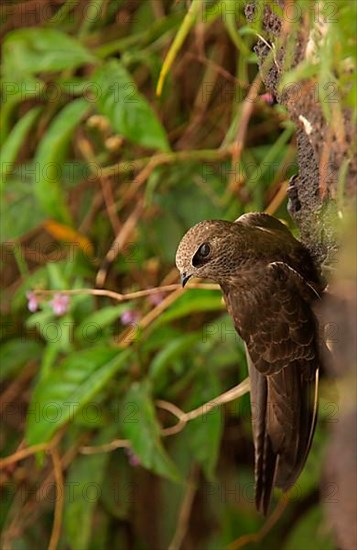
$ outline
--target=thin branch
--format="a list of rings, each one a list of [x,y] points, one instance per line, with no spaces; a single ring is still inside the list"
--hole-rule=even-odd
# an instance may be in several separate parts
[[[256,99],[261,85],[261,78],[260,73],[258,73],[251,85],[247,94],[242,104],[241,113],[236,137],[232,147],[232,163],[233,173],[230,179],[227,190],[230,193],[237,189],[235,169],[241,155],[248,127],[249,121],[251,117]]]
[[[7,457],[1,458],[0,461],[0,468],[3,468],[14,463],[24,459],[38,452],[44,451],[48,451],[52,443],[39,443],[41,444],[34,445],[20,450]]]
[[[120,439],[116,439],[108,443],[97,446],[84,446],[79,449],[81,454],[89,455],[93,454],[111,452],[119,448],[131,448],[130,440]]]
[[[3,416],[5,411],[12,401],[16,399],[17,397],[22,391],[24,387],[34,375],[36,373],[37,367],[36,362],[30,360],[20,374],[12,382],[0,396],[0,406]]]
[[[214,399],[193,410],[186,413],[172,403],[162,400],[155,401],[156,406],[169,412],[178,419],[178,423],[171,427],[162,429],[160,434],[164,437],[176,434],[184,429],[187,422],[208,413],[211,410],[225,403],[231,402],[249,392],[250,388],[249,378],[247,378],[238,385],[225,392]],[[84,454],[93,454],[103,452],[110,452],[118,448],[125,447],[130,447],[130,441],[123,439],[117,439],[107,444],[96,446],[86,446],[81,448],[80,452]]]
[[[23,494],[21,499],[21,503],[17,508],[15,516],[8,530],[11,533],[23,533],[26,528],[30,525],[33,525],[40,513],[41,507],[41,503],[46,502],[47,488],[56,480],[54,467],[52,468],[42,481],[34,495],[22,506],[23,502]],[[61,459],[61,470],[64,471],[71,463],[78,452],[78,444],[76,444],[68,449]],[[52,445],[56,450],[60,439],[57,434],[54,439],[49,445]],[[57,487],[57,495],[65,494],[62,486],[62,494]],[[58,498],[56,495],[56,503]],[[84,438],[81,436],[80,440]]]
[[[62,520],[64,505],[64,483],[61,460],[59,453],[57,448],[52,448],[50,451],[53,463],[54,470],[54,474],[56,485],[56,497],[55,504],[54,519],[51,536],[48,548],[48,550],[56,550],[59,541],[61,530]]]
[[[61,290],[55,289],[47,290],[34,289],[33,292],[36,296],[51,296],[54,294],[59,293],[69,295],[81,295],[85,294],[97,296],[104,296],[120,302],[133,300],[159,293],[173,291],[181,289],[181,285],[177,283],[178,284],[173,284],[156,287],[150,289],[146,289],[124,294],[109,290],[103,289],[94,289],[90,288],[76,289],[65,289]],[[219,290],[219,285],[215,284],[195,283],[190,283],[186,288],[199,288],[209,290]]]
[[[285,510],[289,501],[287,494],[284,494],[280,500],[278,504],[271,515],[267,519],[260,530],[256,533],[252,533],[243,535],[231,543],[227,546],[226,550],[237,550],[251,543],[258,543],[262,541],[264,537],[268,534],[280,518]]]
[[[185,290],[180,286],[176,290],[164,298],[165,299],[154,308],[150,311],[139,321],[138,326],[143,329],[150,325],[153,321],[179,297]]]
[[[282,182],[278,191],[274,196],[270,203],[269,204],[266,208],[264,212],[271,215],[275,213],[280,206],[283,201],[286,197],[286,194],[289,184],[288,180]]]
[[[107,275],[108,267],[114,260],[118,256],[119,252],[123,250],[133,232],[137,226],[138,221],[143,211],[143,201],[140,199],[135,208],[122,226],[120,231],[115,238],[111,246],[104,259],[103,266],[99,270],[96,277],[96,286],[103,286]]]
[[[199,469],[196,464],[193,468],[188,479],[187,484],[187,489],[184,496],[179,513],[179,515],[176,530],[173,538],[167,550],[179,550],[181,547],[186,534],[189,522],[190,515],[191,513],[195,495],[197,488],[197,480],[199,472]]]
[[[172,404],[162,400],[157,400],[156,405],[167,410],[178,418],[179,421],[177,425],[163,430],[163,435],[171,435],[180,431],[181,431],[187,422],[205,414],[217,407],[234,400],[249,392],[250,388],[250,382],[248,377],[236,386],[225,392],[213,400],[208,402],[189,412],[185,413],[175,406],[172,406]]]
[[[174,415],[178,419],[178,423],[174,426],[161,429],[161,435],[165,437],[180,432],[185,426],[187,422],[208,413],[211,410],[221,405],[232,401],[242,396],[248,392],[250,388],[249,378],[247,378],[238,385],[225,392],[214,399],[193,410],[186,413],[172,403],[161,400],[156,400],[156,405]],[[19,461],[41,451],[49,451],[52,453],[63,433],[59,432],[51,442],[34,445],[28,448],[22,449],[7,457],[0,459],[0,467],[5,467],[11,464]],[[83,446],[79,449],[82,454],[92,454],[104,452],[110,452],[118,448],[130,448],[131,442],[125,439],[116,439],[111,442],[98,446]]]
[[[113,230],[115,236],[120,232],[122,225],[117,214],[113,195],[113,191],[111,185],[110,178],[106,177],[101,177],[99,178],[102,189],[102,192],[105,204],[109,219]]]
[[[151,160],[153,166],[155,167],[167,164],[172,164],[177,162],[192,161],[197,161],[218,162],[229,158],[231,154],[231,146],[219,149],[205,150],[181,151],[166,153],[161,153],[151,157],[147,157],[130,161],[123,161],[114,165],[105,167],[100,167],[100,175],[103,176],[129,173],[135,170],[144,168]]]

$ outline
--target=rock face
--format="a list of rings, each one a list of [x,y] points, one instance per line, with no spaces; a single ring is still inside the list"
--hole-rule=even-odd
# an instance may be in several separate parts
[[[345,195],[349,197],[356,195],[357,161],[353,154],[354,126],[349,109],[342,109],[336,82],[332,80],[321,86],[315,77],[294,82],[282,81],[288,71],[303,61],[314,60],[318,56],[317,47],[328,30],[329,20],[324,14],[318,11],[319,2],[310,3],[316,7],[301,11],[297,8],[292,12],[292,2],[284,4],[284,0],[275,0],[277,5],[283,11],[280,19],[267,4],[263,9],[253,1],[246,4],[245,11],[247,19],[251,22],[262,16],[262,26],[268,39],[260,37],[255,47],[262,77],[268,91],[275,97],[277,101],[285,106],[291,119],[297,126],[296,138],[298,155],[299,173],[292,179],[289,191],[289,209],[300,230],[301,237],[318,263],[324,262],[334,248],[334,235],[327,226],[323,217],[328,200],[336,197],[338,184],[341,180],[341,168],[346,165]],[[295,41],[292,52],[290,37],[295,32]],[[327,122],[326,112],[330,112],[330,123]]]
[[[356,408],[357,388],[356,363],[357,303],[357,288],[356,284],[357,270],[356,256],[357,242],[357,228],[356,217],[354,216],[345,223],[344,238],[334,278],[331,283],[331,298],[326,300],[322,305],[325,318],[333,320],[334,338],[335,342],[333,348],[333,361],[328,365],[332,375],[338,380],[339,400],[336,420],[332,425],[331,436],[327,452],[325,467],[325,473],[322,485],[322,496],[325,503],[329,524],[333,526],[338,546],[344,550],[354,550],[357,546],[357,528],[356,524],[357,510],[356,496],[357,478],[356,462],[357,454],[357,421]]]
[[[353,152],[354,126],[351,111],[343,106],[336,82],[333,78],[322,86],[316,79],[307,77],[297,82],[281,86],[282,80],[288,71],[304,60],[315,59],[319,54],[318,47],[328,30],[329,20],[321,15],[321,2],[312,2],[309,10],[289,12],[294,3],[275,0],[276,5],[282,10],[279,17],[267,4],[262,8],[253,0],[246,3],[245,13],[249,22],[261,17],[265,37],[260,37],[255,47],[262,77],[268,91],[286,108],[291,119],[297,126],[296,138],[299,173],[291,179],[288,192],[290,213],[299,227],[302,239],[318,264],[331,264],[337,248],[333,228],[336,224],[329,222],[326,212],[343,210],[343,217],[348,219],[348,203],[355,205],[357,176],[357,159]],[[356,254],[356,216],[352,210],[351,219],[343,224],[341,249],[329,289],[334,298],[325,300],[321,309],[326,321],[332,320],[337,334],[330,370],[333,376],[337,378],[339,388],[338,421],[333,425],[325,463],[325,475],[321,492],[322,499],[326,504],[326,513],[338,544],[342,550],[352,550],[357,548],[356,521],[357,514],[356,493],[356,455],[357,451],[356,400],[356,329],[357,325]],[[294,17],[299,19],[298,27],[293,25]],[[334,498],[329,498],[333,492]]]

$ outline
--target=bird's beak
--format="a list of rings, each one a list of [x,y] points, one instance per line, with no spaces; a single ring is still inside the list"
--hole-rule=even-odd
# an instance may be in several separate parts
[[[181,281],[182,287],[185,287],[186,283],[187,283],[191,276],[190,274],[186,274],[186,272],[182,273],[181,274]]]

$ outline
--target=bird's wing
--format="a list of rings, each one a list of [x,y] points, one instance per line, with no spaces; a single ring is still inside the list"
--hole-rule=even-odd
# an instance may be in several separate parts
[[[286,491],[294,484],[304,465],[309,451],[316,421],[317,403],[317,377],[319,361],[317,347],[317,329],[315,319],[309,305],[301,294],[294,274],[278,265],[268,266],[266,276],[243,300],[240,294],[231,291],[227,297],[230,312],[235,320],[236,327],[246,344],[251,385],[251,396],[254,442],[255,446],[256,494],[257,507],[266,514],[273,487],[277,486]]]
[[[251,400],[253,433],[255,452],[255,476],[256,484],[255,497],[257,509],[267,514],[273,488],[277,486],[285,491],[292,487],[304,466],[309,452],[316,423],[318,370],[316,370],[314,380],[306,381],[299,374],[297,364],[295,369],[284,369],[277,374],[268,377],[259,373],[252,362],[247,349],[247,356],[251,388]]]
[[[255,500],[257,509],[266,514],[269,504],[276,474],[277,456],[272,447],[271,439],[268,435],[267,426],[268,406],[268,388],[267,377],[259,373],[252,362],[250,358],[248,350],[246,349],[251,391],[250,394],[252,417],[252,424],[255,453]]]
[[[276,374],[291,363],[301,359],[305,366],[304,373],[308,375],[311,369],[311,363],[315,363],[317,352],[316,322],[309,303],[315,295],[315,290],[307,283],[292,269],[281,262],[273,262],[267,266],[263,276],[259,277],[256,284],[246,296],[243,304],[234,292],[230,293],[230,300],[236,299],[237,303],[233,307],[233,318],[237,317],[240,328],[240,333],[247,345],[251,359],[259,372],[266,375]]]
[[[279,240],[284,248],[288,247],[291,267],[294,266],[297,271],[302,274],[306,282],[309,281],[310,286],[314,288],[316,292],[322,292],[325,288],[327,283],[323,276],[313,263],[311,259],[310,255],[303,245],[293,237],[287,226],[274,217],[267,214],[254,212],[245,214],[239,217],[234,223],[243,225],[253,227],[262,232],[269,233]]]
[[[276,218],[268,214],[257,212],[253,212],[244,214],[237,218],[234,223],[240,223],[245,225],[254,226],[263,229],[277,231],[275,230],[286,232],[291,238],[291,234],[288,228],[281,222]]]

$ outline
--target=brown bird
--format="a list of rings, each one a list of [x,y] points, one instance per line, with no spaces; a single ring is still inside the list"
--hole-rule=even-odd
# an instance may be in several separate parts
[[[308,251],[280,221],[266,214],[250,213],[242,216],[233,223],[219,220],[203,221],[191,228],[180,241],[176,256],[176,264],[180,272],[183,287],[191,277],[209,278],[221,286],[228,311],[233,319],[236,330],[245,342],[250,381],[253,435],[255,451],[255,497],[257,509],[266,514],[274,486],[285,492],[293,486],[305,464],[311,444],[317,417],[317,391],[319,366],[318,325],[312,309],[313,303],[321,297],[325,284],[315,267]]]

